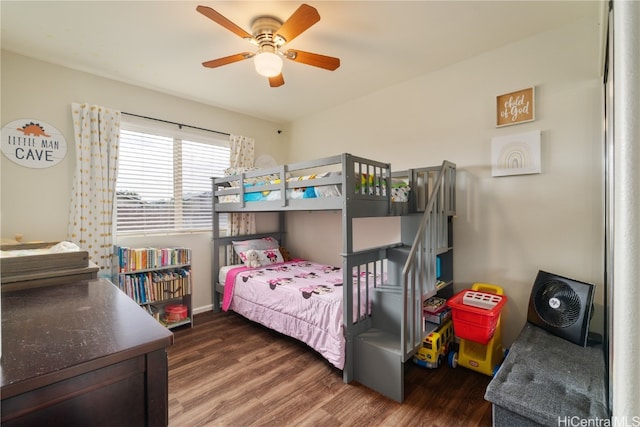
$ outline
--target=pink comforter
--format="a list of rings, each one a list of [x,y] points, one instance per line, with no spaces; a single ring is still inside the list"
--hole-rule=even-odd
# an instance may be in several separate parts
[[[341,268],[299,260],[257,268],[238,267],[229,271],[226,280],[222,306],[225,311],[229,309],[279,332],[303,341],[318,352],[337,368],[343,369],[345,358],[345,342],[343,334],[342,287],[343,277]]]

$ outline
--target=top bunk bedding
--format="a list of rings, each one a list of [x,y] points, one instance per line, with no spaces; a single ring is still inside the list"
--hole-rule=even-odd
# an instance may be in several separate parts
[[[389,164],[357,157],[346,153],[341,155],[265,169],[231,169],[229,175],[221,178],[214,178],[213,183],[214,208],[215,212],[306,210],[324,210],[353,209],[355,216],[374,216],[388,214],[392,203],[408,197],[408,187],[405,181],[392,182]],[[351,189],[343,192],[344,188]]]

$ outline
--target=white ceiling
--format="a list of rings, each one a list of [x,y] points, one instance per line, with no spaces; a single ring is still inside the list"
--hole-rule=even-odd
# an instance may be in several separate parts
[[[339,57],[342,65],[333,72],[289,61],[284,66],[285,86],[270,88],[267,79],[256,74],[251,59],[215,69],[204,68],[201,63],[207,60],[253,50],[253,46],[196,11],[196,5],[210,6],[249,33],[252,19],[259,15],[273,15],[285,21],[301,3],[290,1],[13,1],[1,0],[1,35],[2,49],[94,74],[257,117],[284,123],[430,72],[479,54],[578,19],[600,20],[602,2],[596,1],[393,1],[309,1],[320,13],[321,20],[285,47]]]

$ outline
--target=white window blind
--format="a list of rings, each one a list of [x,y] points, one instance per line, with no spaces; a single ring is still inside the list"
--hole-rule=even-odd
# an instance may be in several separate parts
[[[211,229],[212,223],[212,193],[211,176],[223,176],[225,169],[229,167],[230,150],[227,142],[212,138],[210,143],[199,136],[198,141],[189,140],[163,130],[141,132],[123,127],[120,133],[119,168],[116,186],[117,198],[117,233],[159,232],[172,232]]]

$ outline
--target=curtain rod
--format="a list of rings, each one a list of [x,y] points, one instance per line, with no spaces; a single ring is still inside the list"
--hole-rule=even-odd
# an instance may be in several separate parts
[[[130,113],[125,112],[121,112],[121,114],[155,121],[176,125],[181,129],[182,127],[186,127],[199,130],[215,133],[227,136],[230,136],[230,134],[225,132],[198,127],[184,124],[170,121],[161,119],[154,118],[146,116]]]

